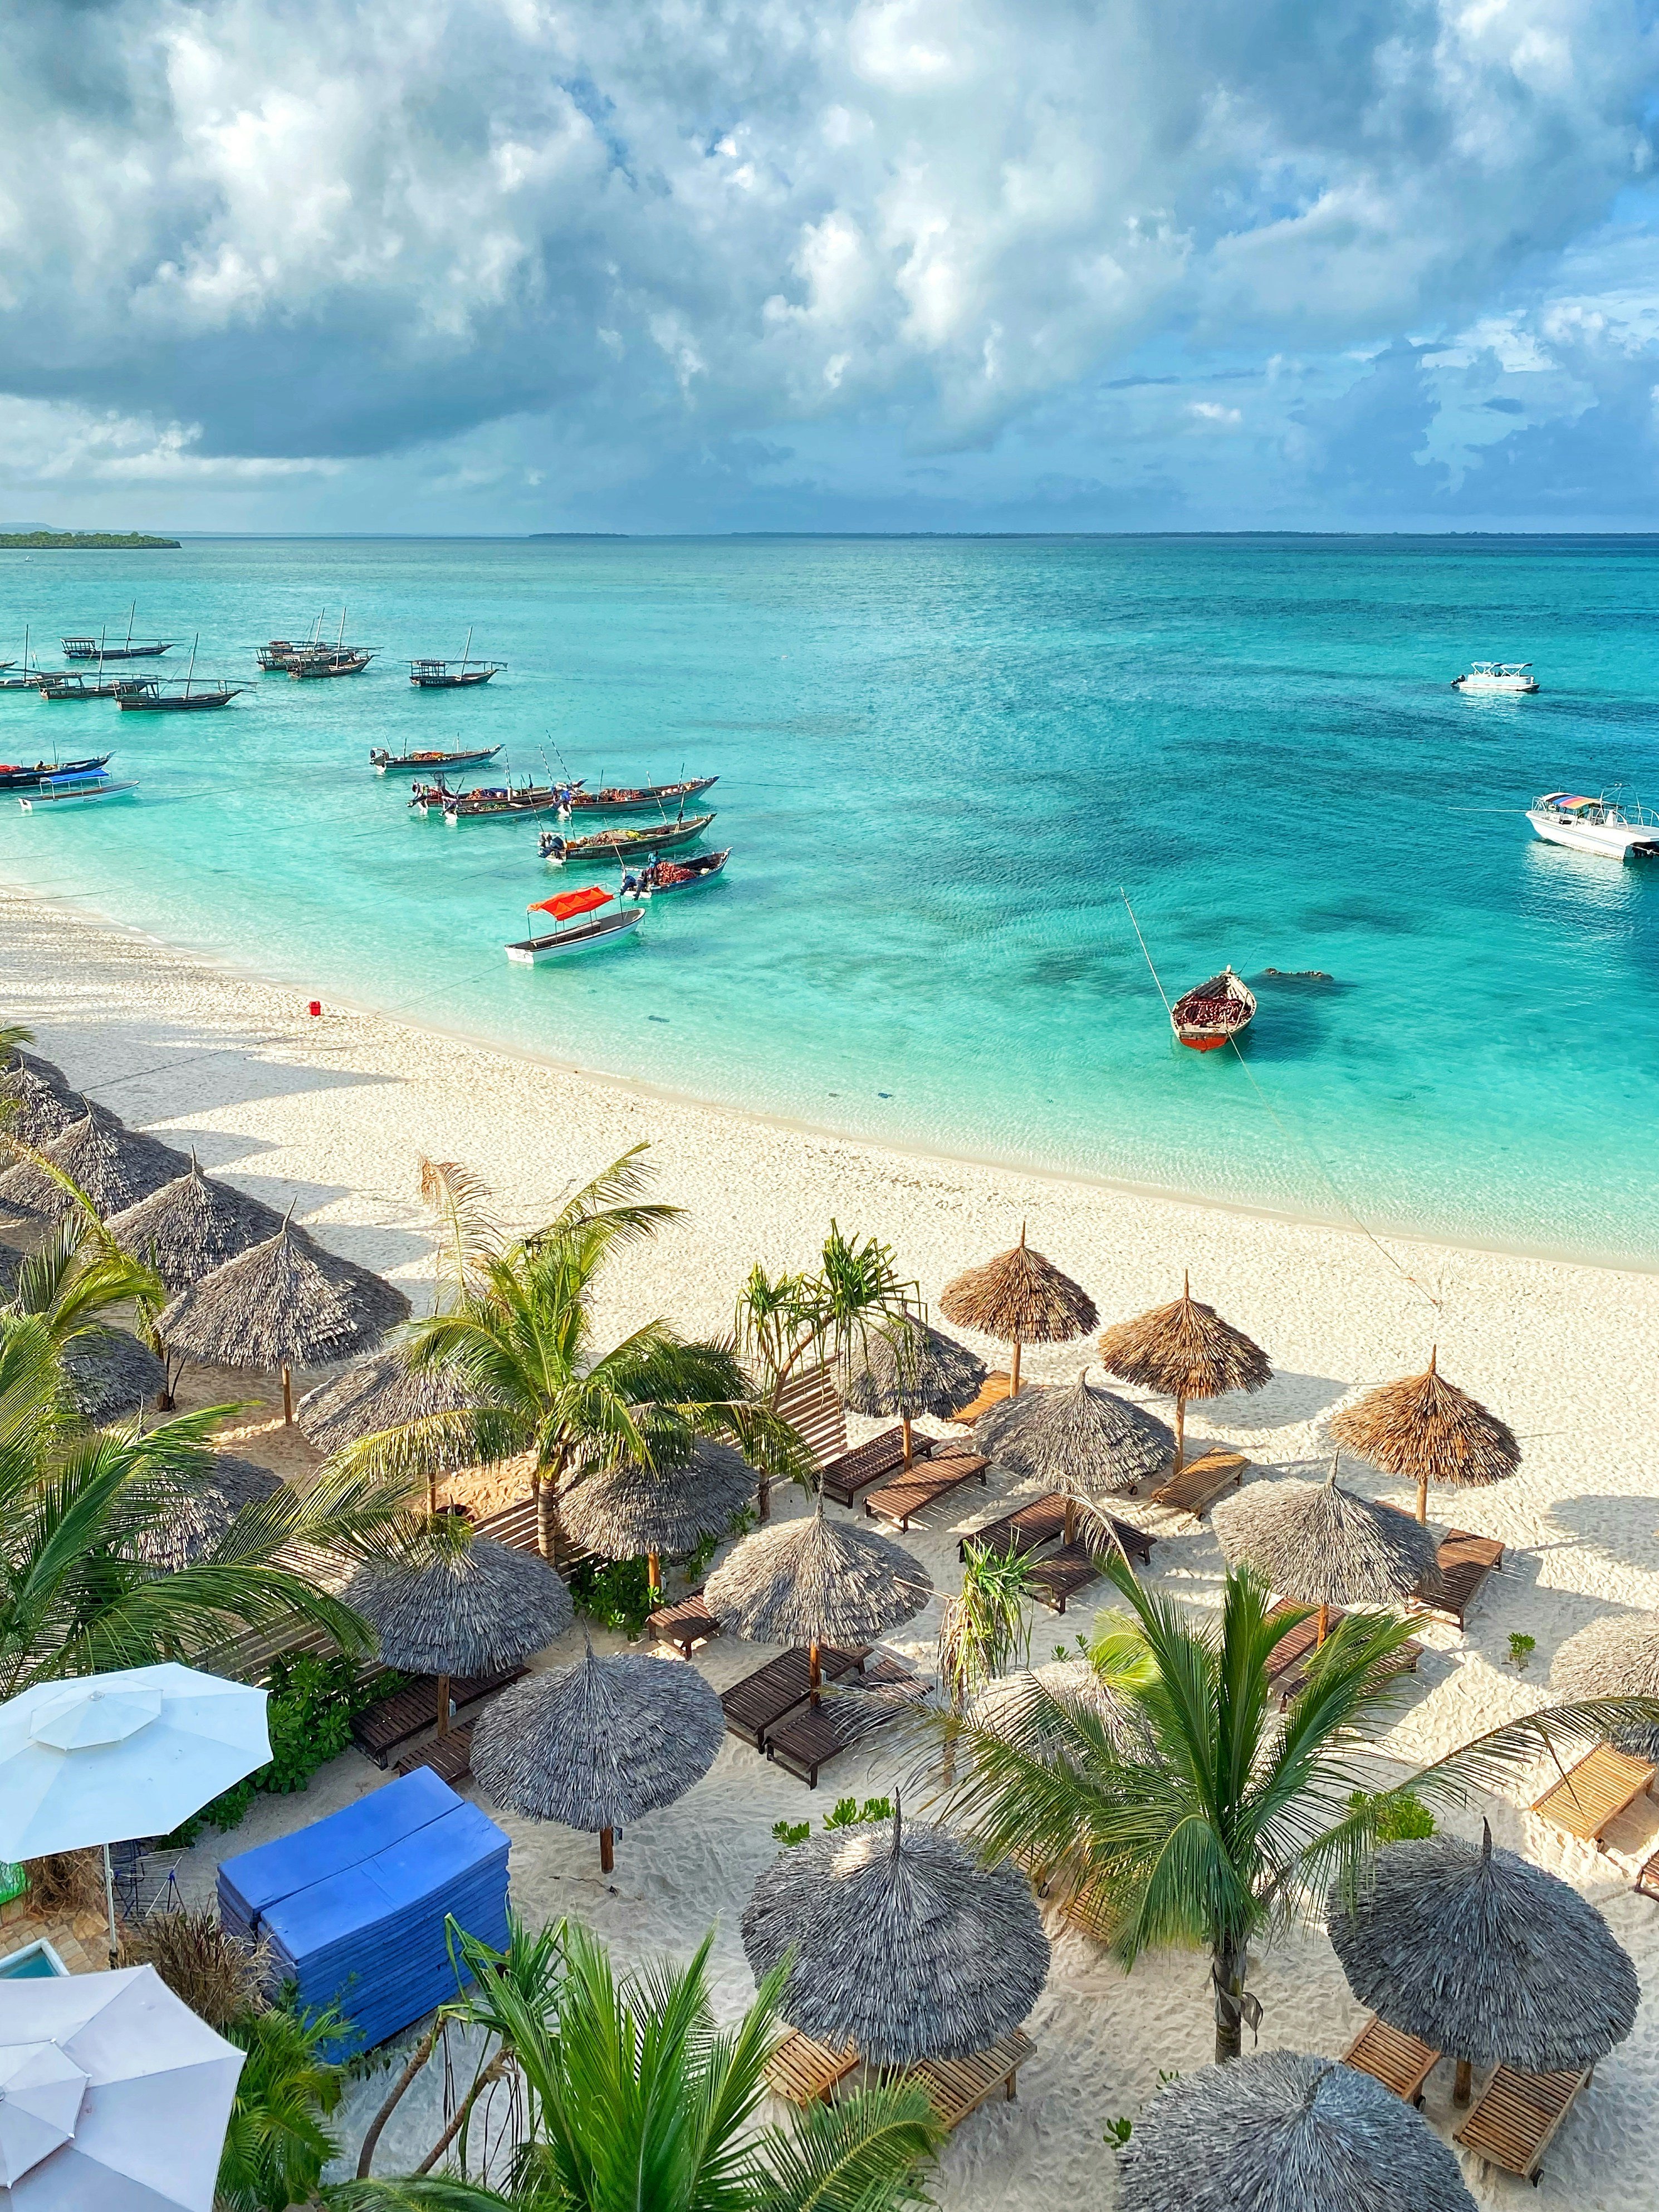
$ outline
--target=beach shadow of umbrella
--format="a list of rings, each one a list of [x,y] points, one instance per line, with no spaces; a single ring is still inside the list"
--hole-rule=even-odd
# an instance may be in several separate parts
[[[1659,1505],[1652,1497],[1591,1494],[1577,1495],[1553,1502],[1548,1510],[1552,1520],[1571,1531],[1575,1542],[1593,1547],[1611,1558],[1649,1570],[1659,1570]]]

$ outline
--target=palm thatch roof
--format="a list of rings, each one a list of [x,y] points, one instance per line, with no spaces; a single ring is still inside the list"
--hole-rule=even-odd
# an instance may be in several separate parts
[[[1150,2101],[1118,2157],[1121,2212],[1476,2212],[1455,2156],[1416,2111],[1376,2079],[1326,2057],[1276,2050],[1254,2054],[1176,2077]]]
[[[674,1660],[635,1652],[598,1658],[590,1647],[584,1659],[554,1674],[538,1674],[503,1693],[475,1723],[471,1757],[472,1775],[495,1804],[590,1833],[618,1828],[676,1802],[709,1771],[724,1738],[724,1715],[719,1696],[695,1668]]]
[[[574,1620],[574,1607],[566,1586],[539,1556],[479,1537],[454,1551],[407,1563],[374,1562],[358,1570],[342,1595],[375,1629],[383,1661],[391,1667],[416,1673],[464,1674],[497,1671],[518,1665],[558,1639]]]
[[[1081,1656],[1052,1660],[991,1680],[973,1697],[968,1717],[981,1729],[1018,1742],[1027,1751],[1047,1760],[1062,1757],[1070,1721],[1080,1718],[1101,1727],[1121,1749],[1139,1739],[1134,1707],[1123,1702],[1107,1687],[1088,1659]]]
[[[51,1080],[33,1065],[16,1066],[0,1080],[0,1131],[39,1150],[61,1135],[87,1112],[86,1105],[60,1084]]]
[[[560,1497],[559,1511],[563,1528],[576,1541],[611,1559],[688,1553],[707,1537],[725,1534],[736,1514],[754,1498],[759,1477],[735,1448],[714,1439],[699,1439],[682,1465],[647,1468],[631,1461],[594,1468],[580,1475]]]
[[[728,1631],[753,1641],[771,1644],[841,1644],[866,1641],[887,1632],[920,1613],[933,1594],[931,1579],[919,1561],[902,1547],[867,1529],[826,1520],[820,1498],[816,1511],[760,1529],[742,1540],[708,1579],[703,1602]]]
[[[851,1358],[842,1395],[849,1409],[869,1417],[915,1419],[922,1414],[947,1419],[976,1397],[988,1373],[986,1364],[965,1346],[915,1316],[908,1315],[884,1331],[872,1330]]]
[[[939,1308],[951,1322],[1006,1343],[1038,1344],[1067,1341],[1095,1328],[1098,1312],[1086,1292],[1045,1257],[1027,1245],[1024,1224],[1018,1245],[956,1278],[940,1294]]]
[[[74,1337],[64,1347],[61,1361],[76,1408],[88,1421],[99,1425],[129,1415],[165,1390],[167,1373],[161,1359],[131,1332],[115,1328],[98,1328]]]
[[[135,1547],[142,1557],[168,1571],[178,1571],[203,1557],[220,1541],[245,1505],[262,1502],[283,1488],[281,1480],[270,1469],[228,1452],[215,1453],[211,1473],[182,1491],[163,1516],[141,1533]]]
[[[1146,1479],[1165,1473],[1174,1459],[1174,1432],[1157,1417],[1100,1387],[1089,1384],[1085,1372],[1073,1385],[1029,1388],[981,1415],[974,1430],[975,1449],[1035,1485],[1090,1500],[1132,1492]]]
[[[902,1820],[894,1819],[823,1833],[783,1851],[757,1880],[741,1921],[744,1949],[757,1978],[796,1952],[781,2008],[784,2017],[804,2033],[836,2049],[854,2039],[863,2057],[885,2064],[971,2054],[1018,2027],[1033,2007],[1047,1978],[1050,1949],[1027,1878],[1006,1863],[987,1869],[945,1829]]]
[[[124,1250],[152,1264],[170,1291],[182,1291],[250,1247],[270,1238],[282,1228],[282,1216],[263,1201],[204,1175],[192,1153],[186,1171],[108,1221],[110,1231]]]
[[[67,1100],[78,1100],[80,1096],[60,1066],[48,1059],[30,1050],[16,1048],[4,1064],[4,1072],[7,1076],[26,1072],[48,1085]]]
[[[159,1326],[170,1347],[203,1363],[258,1370],[328,1364],[365,1351],[409,1316],[410,1303],[402,1292],[374,1273],[330,1252],[290,1220],[266,1241],[248,1248],[188,1288],[164,1310]]]
[[[1255,1392],[1271,1380],[1272,1370],[1267,1354],[1243,1332],[1224,1320],[1212,1307],[1192,1297],[1186,1280],[1181,1298],[1105,1330],[1098,1340],[1097,1354],[1106,1370],[1134,1386],[1183,1401],[1208,1399],[1237,1390]]]
[[[1301,1603],[1340,1606],[1387,1604],[1416,1595],[1439,1595],[1443,1586],[1437,1560],[1437,1540],[1431,1531],[1397,1510],[1377,1505],[1338,1486],[1335,1460],[1324,1482],[1254,1483],[1212,1508],[1212,1524],[1229,1566],[1247,1560],[1275,1590]]]
[[[15,1295],[21,1269],[25,1255],[9,1246],[0,1244],[0,1297],[9,1299]]]
[[[1432,1352],[1425,1372],[1376,1388],[1337,1413],[1329,1424],[1330,1437],[1389,1475],[1425,1483],[1481,1487],[1505,1479],[1517,1471],[1521,1455],[1517,1440],[1507,1425],[1437,1373],[1437,1353]]]
[[[1564,1641],[1556,1653],[1550,1674],[1551,1687],[1563,1702],[1628,1697],[1659,1698],[1659,1614],[1613,1614],[1597,1619]],[[1659,1727],[1638,1723],[1609,1730],[1609,1740],[1621,1751],[1646,1760],[1659,1761]]]
[[[413,1369],[403,1351],[396,1348],[362,1355],[298,1400],[295,1419],[307,1439],[325,1454],[339,1453],[364,1437],[439,1413],[462,1410],[469,1401],[465,1389],[454,1373],[441,1369]],[[472,1463],[477,1454],[469,1446],[457,1445],[453,1457],[455,1467]]]
[[[43,1156],[82,1188],[105,1220],[137,1203],[189,1168],[186,1158],[153,1137],[129,1130],[113,1117],[90,1107],[64,1131],[40,1149]],[[0,1213],[55,1222],[72,1211],[74,1202],[63,1188],[32,1160],[21,1160],[0,1176]]]
[[[1327,1903],[1330,1937],[1354,1996],[1389,2024],[1458,2058],[1545,2072],[1593,2064],[1631,2033],[1642,1994],[1636,1969],[1595,1909],[1566,1882],[1509,1850],[1495,1850],[1486,1826],[1479,1846],[1448,1834],[1387,1845],[1376,1855],[1371,1879],[1349,1904],[1334,1885]]]

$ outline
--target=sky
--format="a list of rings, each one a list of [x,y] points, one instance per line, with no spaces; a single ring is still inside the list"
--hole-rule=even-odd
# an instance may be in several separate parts
[[[531,532],[1659,529],[1659,25],[1647,0],[33,0],[9,12],[0,96],[0,526],[517,533]]]

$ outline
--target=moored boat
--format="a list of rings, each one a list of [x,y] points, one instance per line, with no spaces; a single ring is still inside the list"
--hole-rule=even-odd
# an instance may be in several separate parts
[[[42,778],[34,790],[17,792],[18,805],[24,811],[32,811],[45,805],[91,803],[136,790],[136,783],[112,780],[106,768],[72,775],[60,772]]]
[[[574,860],[625,860],[643,854],[654,858],[657,854],[695,841],[716,817],[713,811],[690,818],[629,830],[605,830],[570,839],[556,831],[543,831],[538,847],[543,858],[557,865]]]
[[[164,692],[157,689],[122,696],[118,702],[121,711],[161,712],[211,710],[224,708],[246,688],[222,683],[197,684],[178,692]]]
[[[696,888],[712,881],[723,872],[732,848],[692,855],[684,861],[659,860],[635,873],[625,874],[620,896],[637,898],[653,897]]]
[[[1180,1043],[1200,1051],[1215,1050],[1227,1043],[1249,1024],[1257,1010],[1257,1000],[1230,967],[1185,994],[1170,1008],[1170,1024]]]
[[[499,744],[490,748],[449,752],[428,749],[395,756],[385,749],[370,749],[369,762],[377,774],[434,771],[441,775],[450,770],[488,765],[503,749]]]
[[[715,775],[652,787],[608,787],[595,792],[574,791],[568,805],[572,812],[623,813],[677,805],[701,796],[720,779]]]
[[[562,926],[550,933],[510,943],[505,948],[509,961],[520,964],[536,964],[594,949],[616,941],[638,926],[644,910],[637,905],[605,915],[596,910],[612,902],[613,895],[593,884],[581,890],[562,894],[527,907],[527,914],[547,913]]]
[[[469,627],[462,657],[453,660],[431,656],[412,659],[409,663],[411,685],[422,689],[468,688],[485,684],[507,664],[471,657],[471,630]]]
[[[559,789],[527,784],[523,786],[480,787],[458,793],[435,787],[416,786],[410,799],[410,806],[423,807],[429,814],[435,806],[441,808],[446,822],[453,825],[464,819],[501,817],[531,817],[560,811],[567,794]]]
[[[35,686],[43,699],[56,702],[111,698],[124,699],[156,687],[159,679],[152,678],[89,677],[73,672],[47,672],[35,678]]]
[[[1468,672],[1452,680],[1452,687],[1468,693],[1535,694],[1540,687],[1530,673],[1531,663],[1507,664],[1477,660]]]
[[[128,630],[123,642],[118,646],[108,644],[105,633],[94,637],[87,635],[66,636],[60,640],[64,656],[71,660],[119,661],[161,657],[180,641],[153,639],[141,641],[133,637],[133,626],[136,617],[136,601],[130,611]]]
[[[326,648],[321,653],[303,654],[286,663],[288,674],[293,680],[309,680],[349,677],[361,673],[368,665],[379,649],[349,648]]]
[[[1604,792],[1595,798],[1560,792],[1540,794],[1526,815],[1536,836],[1546,841],[1623,860],[1633,856],[1659,857],[1659,817],[1636,804],[1620,799],[1616,788],[1612,794]]]
[[[12,793],[35,788],[44,778],[62,775],[86,775],[105,768],[111,756],[106,754],[69,762],[40,762],[32,766],[18,764],[0,764],[0,793]]]

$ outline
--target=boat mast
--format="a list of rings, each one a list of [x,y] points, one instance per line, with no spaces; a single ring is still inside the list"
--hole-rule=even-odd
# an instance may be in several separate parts
[[[471,640],[473,631],[472,626],[469,626],[461,663],[463,672],[469,664]]]
[[[191,683],[199,637],[199,632],[193,640],[185,687],[185,696],[187,700],[190,695]]]
[[[130,657],[133,627],[136,616],[136,599],[130,609],[129,626],[126,636],[126,654],[123,657]]]
[[[343,646],[343,627],[347,609],[343,605],[342,615],[340,620],[338,633],[337,638],[337,654]]]

